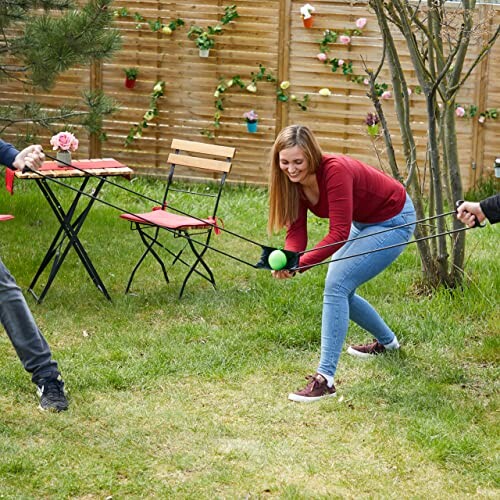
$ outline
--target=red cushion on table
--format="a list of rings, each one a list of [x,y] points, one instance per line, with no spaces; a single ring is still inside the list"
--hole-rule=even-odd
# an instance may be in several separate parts
[[[192,217],[175,214],[173,214],[164,210],[153,210],[152,212],[137,214],[121,214],[120,217],[126,220],[139,223],[148,224],[171,229],[185,229],[194,228],[192,229],[214,226],[215,222],[213,218],[209,218],[201,220]]]
[[[14,216],[10,215],[4,215],[0,214],[0,221],[5,221],[10,220],[14,218]]]
[[[80,169],[98,169],[111,168],[121,167],[125,166],[116,160],[112,159],[100,159],[96,160],[73,160],[71,163]],[[42,171],[47,170],[71,170],[73,167],[61,166],[54,161],[46,161],[38,170]]]

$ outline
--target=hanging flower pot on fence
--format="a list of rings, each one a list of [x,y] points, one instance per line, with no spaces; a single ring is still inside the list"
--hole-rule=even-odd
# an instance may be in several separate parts
[[[253,121],[255,122],[247,122],[247,129],[249,133],[256,133],[258,128],[258,121]]]
[[[205,58],[209,57],[209,55],[210,49],[201,49],[200,47],[199,52],[199,56]]]
[[[365,123],[367,127],[367,131],[370,136],[375,137],[379,135],[379,123],[380,121],[378,116],[374,113],[368,113],[365,120]]]
[[[311,5],[310,4],[306,4],[300,8],[300,12],[303,22],[304,27],[307,28],[312,28],[314,20],[313,13],[315,12],[315,8]]]
[[[126,75],[125,83],[125,87],[129,89],[133,89],[135,86],[138,74],[138,69],[136,68],[126,68],[128,69],[124,69],[124,71]]]
[[[133,89],[134,88],[136,83],[136,79],[132,79],[126,78],[125,81],[125,87],[129,89]]]
[[[257,113],[253,110],[244,113],[243,115],[246,120],[247,128],[248,132],[251,133],[255,133],[257,132],[258,124],[258,117]]]
[[[315,17],[311,16],[308,18],[303,18],[303,26],[306,28],[312,28],[314,22],[314,18]]]

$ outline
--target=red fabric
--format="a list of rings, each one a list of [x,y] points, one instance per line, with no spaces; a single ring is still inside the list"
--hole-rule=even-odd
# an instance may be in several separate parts
[[[350,157],[338,155],[324,155],[323,160],[316,173],[320,193],[317,205],[312,206],[304,196],[301,201],[297,220],[287,229],[285,249],[297,252],[305,250],[307,246],[307,211],[309,210],[319,217],[329,219],[329,232],[314,248],[346,240],[349,235],[352,222],[373,223],[385,221],[397,215],[403,208],[406,198],[406,192],[402,184],[383,172]],[[306,253],[300,259],[300,266],[306,266],[322,262],[341,248],[344,244],[339,244]]]
[[[88,170],[93,169],[116,168],[123,167],[124,165],[113,159],[98,159],[94,160],[84,160],[72,161],[72,164],[79,168]],[[43,172],[44,171],[62,170],[62,171],[74,169],[72,167],[60,166],[54,161],[46,161],[38,170]],[[15,171],[10,169],[6,169],[5,174],[6,189],[12,194],[14,193],[14,189]]]
[[[117,161],[113,159],[99,159],[95,160],[89,159],[91,160],[73,160],[71,163],[80,169],[95,169],[112,168],[123,167],[124,165]],[[41,171],[48,170],[71,170],[73,167],[60,166],[54,161],[45,161],[39,170]]]
[[[216,234],[219,229],[217,226],[217,221],[210,217],[209,218],[200,220],[192,217],[175,214],[166,211],[155,207],[151,212],[139,214],[121,214],[120,217],[126,220],[134,222],[153,225],[170,229],[199,229],[211,227],[214,227]]]
[[[13,194],[14,184],[15,174],[14,176],[14,171],[10,169],[6,169],[5,172],[5,178],[6,188],[9,192],[12,196]]]
[[[4,215],[0,214],[0,221],[5,221],[10,220],[14,218],[14,216],[10,215]]]

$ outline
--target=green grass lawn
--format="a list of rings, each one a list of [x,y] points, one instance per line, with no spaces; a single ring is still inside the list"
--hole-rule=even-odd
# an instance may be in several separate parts
[[[288,498],[499,498],[498,360],[499,356],[500,225],[468,232],[466,280],[463,290],[419,293],[420,265],[415,245],[410,245],[390,268],[360,289],[398,334],[403,347],[399,353],[362,362],[343,353],[336,379],[339,397],[307,406],[287,401],[288,392],[304,385],[304,376],[315,371],[319,355],[322,291],[326,266],[320,266],[290,281],[274,281],[266,271],[259,271],[210,251],[207,259],[216,273],[217,291],[199,277],[191,280],[181,301],[177,298],[185,268],[174,266],[169,271],[171,284],[165,284],[157,264],[150,258],[139,272],[130,295],[123,294],[129,274],[141,252],[139,238],[112,208],[99,204],[94,207],[80,235],[113,299],[110,303],[98,292],[72,251],[43,302],[38,306],[30,295],[26,298],[60,365],[69,394],[71,408],[63,414],[40,413],[33,383],[19,362],[5,334],[0,336],[0,498],[46,499],[59,498]],[[0,213],[13,213],[17,219],[1,224],[0,256],[25,290],[56,230],[55,218],[33,182],[18,183],[15,196],[1,195]],[[220,208],[225,227],[263,243],[279,245],[283,237],[266,238],[267,198],[266,190],[228,186]],[[223,233],[212,240],[215,246],[254,264],[260,257],[259,248]],[[150,206],[108,185],[103,198],[126,209],[143,210]],[[161,195],[161,185],[136,179],[131,187],[158,199]],[[356,343],[370,339],[358,326],[351,325],[347,342]],[[328,229],[323,220],[311,222],[312,242]]]

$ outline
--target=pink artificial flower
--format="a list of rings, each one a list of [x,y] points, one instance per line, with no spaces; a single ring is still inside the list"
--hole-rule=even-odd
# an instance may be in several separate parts
[[[343,44],[348,45],[351,41],[351,37],[350,37],[346,35],[342,35],[339,37],[339,41]]]
[[[370,82],[368,78],[366,78],[363,80],[363,84],[365,85],[369,85]]]
[[[343,66],[344,62],[344,61],[343,59],[339,59],[338,61],[338,65],[341,66]]]
[[[318,53],[317,56],[316,56],[319,61],[324,62],[327,60],[327,55],[324,53]]]
[[[367,23],[367,19],[365,18],[360,18],[356,20],[356,27],[361,30],[362,29],[364,28]]]
[[[459,106],[458,106],[455,111],[457,117],[463,117],[465,114],[465,109],[463,107]]]
[[[381,98],[387,100],[392,98],[392,92],[390,91],[386,91],[382,93]]]
[[[258,120],[258,116],[256,112],[254,110],[250,110],[250,111],[244,113],[243,116],[249,124],[250,123],[254,123]]]
[[[408,87],[407,92],[408,90],[408,95],[411,96],[412,95],[412,91],[411,88]]]
[[[55,135],[50,139],[50,143],[53,147],[53,150],[70,151],[76,151],[78,147],[79,143],[78,139],[72,134],[69,132],[65,131],[59,133]]]
[[[478,122],[482,124],[483,123],[485,122],[485,117],[486,116],[482,115],[478,118]]]

